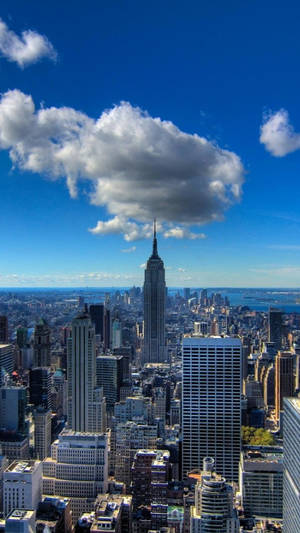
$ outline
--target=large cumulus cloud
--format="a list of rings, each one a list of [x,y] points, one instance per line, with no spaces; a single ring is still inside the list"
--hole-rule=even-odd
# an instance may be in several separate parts
[[[76,196],[78,180],[89,180],[92,185],[90,200],[93,204],[106,207],[107,212],[115,216],[108,222],[99,221],[92,231],[99,234],[124,232],[128,240],[132,240],[132,230],[138,239],[149,234],[148,223],[155,217],[163,224],[160,231],[165,231],[167,237],[195,237],[195,233],[177,231],[191,224],[199,225],[223,218],[225,210],[240,199],[244,170],[240,158],[233,152],[222,149],[201,136],[184,133],[171,122],[155,118],[125,102],[106,111],[96,120],[71,108],[43,108],[36,110],[32,98],[15,89],[4,94],[0,101],[0,148],[8,149],[13,163],[22,169],[48,175],[54,178],[65,177],[72,197]]]
[[[7,59],[12,62],[15,62],[22,68],[30,64],[35,63],[42,58],[47,57],[55,61],[57,55],[52,45],[46,37],[34,31],[30,30],[23,31],[20,38],[16,33],[9,29],[5,22],[0,19],[0,53]]]

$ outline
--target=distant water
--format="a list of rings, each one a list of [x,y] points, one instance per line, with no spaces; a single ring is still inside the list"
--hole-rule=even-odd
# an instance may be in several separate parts
[[[278,289],[266,288],[253,289],[245,288],[233,288],[216,287],[207,289],[209,296],[212,292],[219,293],[224,297],[227,296],[232,306],[246,306],[253,310],[262,311],[268,311],[269,307],[278,307],[287,313],[300,312],[300,289],[282,288]],[[87,302],[96,301],[102,301],[106,293],[112,293],[118,291],[123,292],[131,287],[83,287],[61,288],[19,288],[12,287],[10,288],[0,288],[0,294],[10,292],[14,294],[21,293],[43,293],[64,294],[75,297],[80,295],[84,296]],[[183,296],[183,287],[169,287],[167,292],[172,296],[179,292]],[[201,288],[191,288],[191,293],[195,291],[199,292]]]

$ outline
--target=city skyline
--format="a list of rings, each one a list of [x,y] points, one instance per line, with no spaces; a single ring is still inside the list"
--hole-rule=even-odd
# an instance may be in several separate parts
[[[157,217],[160,252],[165,262],[167,286],[238,287],[300,287],[299,211],[292,200],[297,197],[298,185],[300,113],[298,107],[299,76],[297,62],[300,46],[296,39],[300,7],[293,1],[288,9],[275,1],[270,9],[257,1],[245,6],[236,1],[202,5],[190,0],[183,10],[180,2],[153,3],[150,7],[134,1],[128,3],[88,2],[84,14],[78,2],[73,3],[72,11],[55,1],[50,4],[34,2],[25,6],[20,0],[3,1],[0,14],[1,89],[0,108],[0,192],[2,200],[1,223],[3,228],[0,270],[0,287],[93,287],[142,285],[145,259],[149,248],[152,218]]]

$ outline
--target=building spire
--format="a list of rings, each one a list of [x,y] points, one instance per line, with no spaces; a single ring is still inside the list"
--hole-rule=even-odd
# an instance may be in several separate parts
[[[156,257],[158,256],[157,245],[156,228],[156,218],[154,218],[153,229],[153,249],[152,256]]]

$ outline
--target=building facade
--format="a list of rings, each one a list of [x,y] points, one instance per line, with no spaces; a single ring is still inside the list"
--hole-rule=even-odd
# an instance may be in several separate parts
[[[4,515],[7,516],[15,509],[29,509],[36,510],[39,502],[42,496],[42,465],[40,461],[15,461],[3,472],[3,499]]]
[[[108,438],[107,434],[93,433],[82,433],[69,430],[64,430],[59,436],[57,440],[51,445],[51,458],[46,458],[43,462],[43,494],[60,496],[70,498],[71,507],[75,521],[82,513],[93,509],[95,499],[98,493],[104,493],[107,491],[108,469]]]
[[[282,518],[283,479],[283,452],[282,448],[260,447],[248,447],[241,453],[239,485],[242,499],[242,505],[246,516],[269,517]]]
[[[283,409],[283,398],[292,396],[294,392],[294,375],[293,371],[294,359],[294,354],[288,351],[279,351],[275,359],[275,416],[278,421],[280,417],[280,413]]]
[[[50,330],[49,326],[45,320],[41,319],[35,326],[34,335],[34,367],[49,367],[51,364],[51,353],[50,349],[51,345],[50,340]]]
[[[229,481],[238,481],[238,472],[240,453],[241,399],[241,376],[242,344],[240,338],[222,337],[184,337],[182,346],[183,368],[182,403],[182,460],[183,478],[189,471],[199,468],[206,456],[215,457],[216,470]]]
[[[284,466],[283,485],[283,533],[298,533],[300,530],[300,507],[299,503],[300,487],[300,458],[299,454],[300,440],[300,400],[297,398],[285,398],[284,403],[283,434]]]
[[[223,477],[213,471],[213,460],[207,457],[204,461],[204,468],[201,474],[200,480],[197,482],[195,490],[195,505],[190,508],[190,533],[239,533],[239,521],[233,505],[233,491],[232,486],[227,483]]]
[[[95,342],[95,330],[88,313],[83,313],[74,319],[72,323],[72,335],[68,340],[68,425],[70,429],[80,432],[101,432],[103,429],[105,414],[105,403],[103,398],[102,391],[96,388],[96,365]]]

